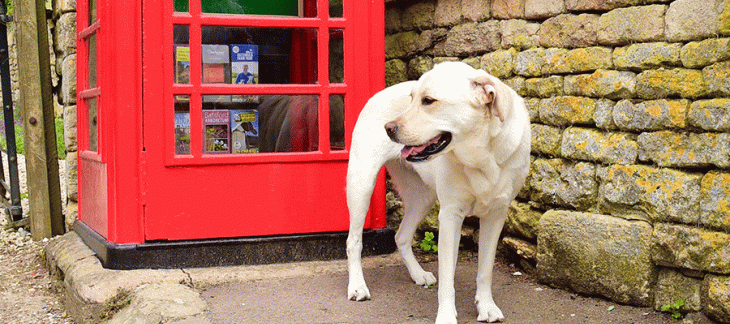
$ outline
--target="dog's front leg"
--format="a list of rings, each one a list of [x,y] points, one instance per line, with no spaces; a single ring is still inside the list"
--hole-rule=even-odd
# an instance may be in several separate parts
[[[459,242],[461,235],[461,228],[465,215],[459,208],[446,208],[442,205],[439,215],[438,261],[439,265],[438,306],[438,312],[436,320],[436,324],[457,324],[457,313],[455,305],[455,292],[454,283],[455,269],[458,257]]]
[[[478,321],[498,322],[504,319],[503,314],[494,301],[492,294],[492,277],[497,246],[507,211],[507,208],[498,208],[480,219],[478,259],[477,290],[475,301],[478,311]]]

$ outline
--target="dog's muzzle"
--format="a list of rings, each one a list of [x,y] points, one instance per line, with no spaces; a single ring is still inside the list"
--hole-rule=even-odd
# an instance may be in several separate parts
[[[420,162],[428,160],[432,156],[444,150],[450,143],[452,139],[451,133],[446,132],[437,136],[423,144],[414,146],[406,145],[401,151],[401,157],[410,162]]]

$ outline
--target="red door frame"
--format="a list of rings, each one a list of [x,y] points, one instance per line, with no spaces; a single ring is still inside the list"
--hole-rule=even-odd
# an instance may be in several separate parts
[[[329,94],[345,94],[345,141],[348,148],[359,110],[371,95],[384,87],[384,10],[382,1],[353,0],[344,2],[344,18],[328,18],[328,0],[316,0],[317,18],[310,18],[200,14],[200,4],[191,0],[189,13],[173,13],[173,1],[98,1],[97,22],[88,22],[88,0],[78,0],[78,39],[79,219],[110,242],[122,244],[161,240],[178,240],[336,231],[348,229],[344,193],[344,180],[348,151],[329,151]],[[173,84],[172,24],[190,25],[191,75],[200,75],[200,25],[303,28],[316,28],[319,45],[316,49],[318,81],[310,84],[252,85],[201,84],[199,79],[189,84]],[[201,127],[200,94],[319,94],[318,122],[320,151],[282,154],[263,153],[244,155],[201,155],[202,139],[194,134]],[[173,98],[176,94],[191,94],[191,156],[182,156],[174,154]],[[328,39],[330,29],[343,30],[345,83],[329,84],[328,73]],[[366,228],[385,228],[384,178],[381,174]],[[85,98],[98,97],[98,152],[89,151],[88,139],[89,129],[88,111]],[[88,89],[87,66],[88,47],[85,40],[92,33],[97,33],[97,87]],[[226,186],[234,187],[252,178],[256,189],[250,200],[237,203],[230,201],[242,193],[220,189]],[[289,201],[288,206],[281,207],[283,200]]]

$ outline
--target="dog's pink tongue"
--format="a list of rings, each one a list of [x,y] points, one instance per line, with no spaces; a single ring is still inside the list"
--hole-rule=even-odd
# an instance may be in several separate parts
[[[422,145],[416,146],[406,146],[402,149],[401,153],[401,157],[405,159],[409,156],[418,154],[424,150],[430,145],[438,142],[440,136],[437,136],[426,143]]]
[[[428,143],[423,145],[417,146],[406,146],[402,149],[401,153],[401,157],[405,159],[406,158],[411,155],[415,155],[423,151],[429,144]]]

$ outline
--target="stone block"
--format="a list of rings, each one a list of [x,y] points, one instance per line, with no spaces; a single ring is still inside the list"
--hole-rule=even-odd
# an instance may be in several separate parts
[[[521,239],[508,236],[504,236],[502,240],[503,245],[511,250],[522,258],[532,261],[536,261],[537,245]]]
[[[702,70],[702,74],[707,85],[708,90],[711,95],[716,96],[730,97],[730,61],[724,61],[706,67]]]
[[[77,64],[76,55],[75,53],[65,57],[62,62],[61,67],[61,87],[59,95],[62,104],[67,105],[74,105],[76,102],[76,97],[77,83],[76,70]]]
[[[626,133],[608,133],[593,129],[574,127],[570,127],[563,132],[561,146],[561,156],[571,159],[608,163],[631,164],[636,162],[638,151],[635,135]]]
[[[680,300],[684,300],[684,305],[679,310],[683,312],[696,312],[702,310],[701,294],[702,280],[696,278],[686,277],[679,272],[668,268],[663,268],[659,270],[653,307],[657,311],[661,311],[662,305],[673,304]]]
[[[539,109],[541,100],[537,98],[524,98],[524,101],[530,117],[530,122],[533,123],[539,122]]]
[[[704,133],[700,134],[692,133],[688,135],[674,133],[670,131],[659,131],[657,132],[643,133],[639,135],[638,141],[639,145],[639,159],[642,161],[651,161],[662,167],[704,167],[714,165],[723,168],[730,167],[730,150],[726,149],[730,146],[730,133]]]
[[[730,35],[730,0],[725,0],[721,6],[721,10],[717,20],[718,28],[718,33],[722,35]]]
[[[489,1],[475,0],[461,0],[462,16],[468,21],[478,22],[483,21],[491,17],[491,7]]]
[[[532,152],[536,154],[543,154],[556,157],[560,155],[561,135],[561,131],[559,128],[551,126],[539,124],[531,124],[532,132]]]
[[[521,77],[514,77],[507,79],[503,80],[503,82],[509,86],[514,90],[521,96],[525,96],[525,79]]]
[[[399,33],[385,36],[385,53],[386,59],[402,58],[413,54],[416,52],[419,42],[419,33],[412,31]]]
[[[77,117],[76,113],[77,109],[76,105],[68,105],[64,107],[63,117],[64,133],[64,144],[66,152],[73,152],[77,151]]]
[[[564,287],[583,294],[603,296],[619,303],[644,306],[650,306],[657,271],[651,260],[651,242],[652,228],[647,222],[631,221],[604,215],[563,211],[548,211],[541,219],[539,225],[537,264],[537,274],[540,281],[553,286]]]
[[[408,80],[407,75],[407,64],[401,60],[397,59],[392,60],[385,61],[385,83],[386,87],[394,85],[398,83],[404,82]]]
[[[720,323],[730,323],[730,276],[720,276],[712,274],[708,274],[705,278],[703,286],[703,296],[706,302],[706,306],[703,311],[708,317]]]
[[[654,224],[652,259],[659,265],[677,268],[685,268],[693,270],[712,272],[719,274],[730,274],[730,233],[717,232],[690,226],[665,223]]]
[[[527,0],[491,0],[492,6],[491,11],[492,17],[501,19],[524,18],[525,2]]]
[[[499,50],[485,54],[481,58],[481,68],[496,77],[502,79],[508,78],[513,75],[514,67],[514,61],[517,54],[517,50],[513,48],[506,50]]]
[[[54,16],[57,16],[64,13],[71,12],[75,12],[76,10],[76,1],[74,0],[54,0],[53,3],[53,10]]]
[[[56,20],[53,44],[56,52],[61,52],[64,56],[76,52],[76,12],[69,12],[61,15],[57,21]]]
[[[621,100],[614,106],[613,113],[613,120],[620,129],[630,131],[649,131],[667,129],[677,129],[685,128],[687,124],[687,113],[689,106],[689,100],[671,100],[662,99],[658,100],[647,101],[634,104],[631,100]]]
[[[597,127],[602,129],[609,130],[614,130],[618,129],[614,121],[612,116],[614,107],[616,103],[614,101],[606,99],[601,99],[597,101],[594,115],[594,119]]]
[[[566,76],[564,88],[566,95],[583,96],[599,98],[619,99],[633,97],[636,91],[636,73],[625,71],[603,70],[598,70],[591,74],[574,75]]]
[[[527,93],[526,95],[532,97],[548,98],[563,95],[563,76],[551,76],[546,78],[536,78],[526,79],[525,84],[526,89]]]
[[[555,74],[576,73],[592,71],[603,69],[609,69],[613,67],[611,59],[612,49],[601,47],[589,47],[570,50],[555,48],[545,49],[545,62],[542,71],[543,74]]]
[[[689,125],[710,131],[715,131],[724,132],[730,131],[730,99],[722,98],[717,99],[703,100],[696,101],[690,105],[688,116]]]
[[[704,96],[708,94],[708,87],[703,76],[703,72],[696,70],[680,68],[670,69],[648,70],[637,75],[636,80],[636,93],[638,97],[645,99],[656,99],[672,97],[692,98],[696,98]]]
[[[475,69],[480,69],[481,65],[481,57],[470,57],[463,59],[462,62],[470,66]]]
[[[653,3],[666,2],[667,0],[596,0],[565,0],[566,8],[571,11],[608,11],[616,8],[641,5]]]
[[[408,79],[413,80],[417,80],[423,74],[428,71],[432,69],[434,65],[433,59],[431,57],[423,56],[418,57],[414,58],[408,62],[407,73]]]
[[[547,124],[557,126],[564,126],[578,124],[585,125],[593,123],[593,117],[595,110],[596,100],[584,97],[564,96],[560,96],[542,100],[539,110],[540,119]]]
[[[681,60],[684,66],[688,68],[699,68],[707,66],[717,62],[724,61],[730,59],[730,38],[712,38],[701,41],[690,42],[681,48]]]
[[[540,24],[536,23],[532,23],[525,20],[517,19],[511,19],[509,20],[504,20],[500,22],[502,39],[501,42],[501,47],[505,49],[512,48],[523,49],[527,49],[539,46],[539,39],[538,32],[540,28]]]
[[[395,33],[401,31],[403,27],[401,23],[402,19],[402,8],[394,6],[386,6],[385,11],[385,21],[384,26],[386,34],[390,34]]]
[[[708,38],[717,34],[719,13],[717,9],[719,3],[723,0],[678,0],[671,3],[666,13],[665,22],[666,27],[665,36],[667,41],[673,42],[698,40]]]
[[[647,43],[633,44],[628,46],[615,48],[613,52],[613,63],[617,69],[641,70],[652,69],[664,66],[675,66],[681,64],[681,55],[682,45],[679,43],[672,43],[656,42],[654,43]]]
[[[595,177],[596,169],[595,164],[584,162],[580,162],[576,163],[562,159],[542,159],[538,158],[533,162],[530,180],[531,193],[530,200],[536,202],[549,205],[573,208],[579,210],[587,210],[595,206],[597,194],[598,184]]]
[[[65,160],[66,163],[65,174],[67,184],[66,191],[66,197],[71,201],[78,202],[78,178],[77,167],[78,163],[77,156],[77,151],[67,152]]]
[[[543,22],[539,31],[540,45],[544,47],[558,47],[573,48],[593,46],[597,44],[597,36],[599,16],[594,14],[582,14],[578,15],[568,14],[563,14],[550,18]]]
[[[416,47],[415,51],[420,52],[424,52],[428,55],[429,50],[433,50],[434,45],[441,43],[444,41],[448,32],[446,28],[437,28],[429,30],[423,31],[418,37],[416,43]]]
[[[423,2],[412,2],[411,4],[404,8],[401,17],[401,25],[404,30],[423,30],[432,29],[435,17],[435,13],[436,3],[429,1],[425,1]]]
[[[514,69],[516,74],[526,77],[537,77],[542,75],[542,69],[545,63],[545,50],[542,48],[534,48],[518,53],[515,58],[514,63]]]
[[[532,240],[536,239],[538,234],[537,230],[540,218],[542,217],[542,212],[534,209],[528,204],[515,201],[513,201],[510,206],[505,224],[505,230],[509,233]]]
[[[481,23],[475,23],[471,22],[455,26],[449,32],[446,39],[444,50],[447,56],[468,56],[479,55],[489,51],[493,51],[500,48],[500,29],[498,20]]]
[[[718,172],[709,172],[702,178],[700,194],[700,223],[710,227],[724,230],[730,234],[730,173]]]
[[[656,221],[670,221],[696,225],[699,220],[699,198],[701,175],[669,169],[662,169],[641,165],[621,165],[615,164],[598,170],[597,175],[600,180],[600,184],[598,196],[598,204],[601,212],[621,217],[645,219]]]
[[[456,25],[462,21],[462,7],[461,9],[462,1],[442,0],[437,0],[434,13],[433,22],[435,26],[444,27],[448,27]]]
[[[663,5],[650,5],[645,6],[622,8],[616,9],[604,14],[599,18],[597,35],[598,43],[606,45],[621,45],[638,42],[646,42],[659,41],[663,40],[664,32],[664,16],[667,6]]]
[[[556,16],[559,14],[567,13],[564,0],[525,0],[525,17],[528,19],[544,19]]]

